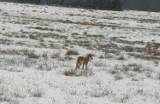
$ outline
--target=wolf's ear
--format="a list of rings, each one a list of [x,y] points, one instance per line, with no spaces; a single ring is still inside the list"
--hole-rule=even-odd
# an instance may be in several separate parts
[[[92,53],[90,59],[93,60],[93,56]]]
[[[95,56],[93,55],[95,54],[91,54],[91,57]]]

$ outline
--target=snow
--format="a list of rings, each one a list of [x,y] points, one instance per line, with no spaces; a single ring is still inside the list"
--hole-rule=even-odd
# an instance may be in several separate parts
[[[91,10],[74,8],[70,8],[54,6],[45,6],[26,4],[0,2],[0,102],[4,104],[159,104],[160,102],[160,55],[160,49],[156,50],[157,55],[147,53],[145,48],[147,42],[154,40],[156,44],[160,44],[160,29],[160,13],[135,11],[117,11]],[[93,54],[93,60],[90,61],[88,65],[88,70],[75,69],[76,63],[76,58],[79,56],[84,56],[88,53]],[[74,51],[70,55],[66,55],[67,51]],[[67,75],[68,72],[74,75]]]

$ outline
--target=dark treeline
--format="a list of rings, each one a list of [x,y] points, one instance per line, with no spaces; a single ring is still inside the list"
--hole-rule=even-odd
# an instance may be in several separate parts
[[[32,3],[39,4],[41,0],[0,0],[0,1],[9,2],[13,2],[26,3]]]
[[[13,2],[28,3],[43,4],[54,5],[52,4],[59,5],[69,6],[76,7],[81,7],[88,8],[99,9],[103,9],[118,10],[122,10],[122,8],[123,0],[0,0],[1,1],[8,1]]]
[[[122,10],[122,0],[49,0],[51,4],[56,4],[69,6],[68,5],[70,6],[77,7],[84,7],[98,9],[107,9],[118,10]]]
[[[160,12],[160,0],[124,0],[124,2],[123,9],[134,10],[138,10],[149,11]]]

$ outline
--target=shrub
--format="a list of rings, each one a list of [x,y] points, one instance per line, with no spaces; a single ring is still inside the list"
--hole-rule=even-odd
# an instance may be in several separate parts
[[[125,60],[125,59],[124,55],[120,55],[122,56],[119,56],[115,59],[120,60]]]
[[[124,78],[118,74],[118,75],[115,76],[115,80],[120,80]]]
[[[157,76],[158,80],[160,80],[160,71]]]
[[[112,93],[111,90],[110,90],[107,88],[97,87],[99,88],[93,87],[91,89],[86,91],[86,95],[93,97],[103,97],[108,95]]]
[[[66,76],[75,76],[76,74],[74,70],[68,70],[70,71],[65,71],[64,74]]]
[[[69,55],[67,56],[72,55],[79,55],[79,53],[75,50],[68,50],[66,53],[66,55]]]
[[[33,52],[35,51],[32,51],[28,52],[28,58],[32,58],[36,59],[40,57],[40,56],[37,55]]]

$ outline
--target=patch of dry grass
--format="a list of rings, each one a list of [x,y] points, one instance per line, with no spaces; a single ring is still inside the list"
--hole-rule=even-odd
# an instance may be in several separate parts
[[[139,44],[144,45],[144,42],[142,41],[132,41],[121,39],[117,37],[113,37],[112,39],[111,37],[111,40],[117,42],[117,43],[121,43],[131,45]]]
[[[110,72],[113,76],[114,74],[115,80],[120,80],[124,78],[125,77],[132,78],[136,78],[136,76],[142,74],[142,76],[150,78],[152,77],[150,76],[152,72],[153,71],[149,68],[146,68],[139,64],[135,63],[127,63],[129,64],[124,65],[126,64],[122,65],[115,65],[113,69],[109,70],[109,74]]]
[[[66,54],[67,56],[74,55],[79,55],[78,51],[71,49],[67,51]]]
[[[126,59],[124,55],[121,55],[115,58],[118,60],[125,60]]]
[[[158,56],[150,55],[144,54],[130,53],[127,55],[134,56],[136,58],[138,58],[146,60],[160,60],[160,57]]]
[[[35,54],[35,52],[33,51],[29,51],[27,55],[29,57],[27,58],[32,58],[36,59],[40,57],[39,55]]]
[[[70,71],[65,71],[63,74],[66,76],[76,76],[76,74],[75,70],[68,70]]]

